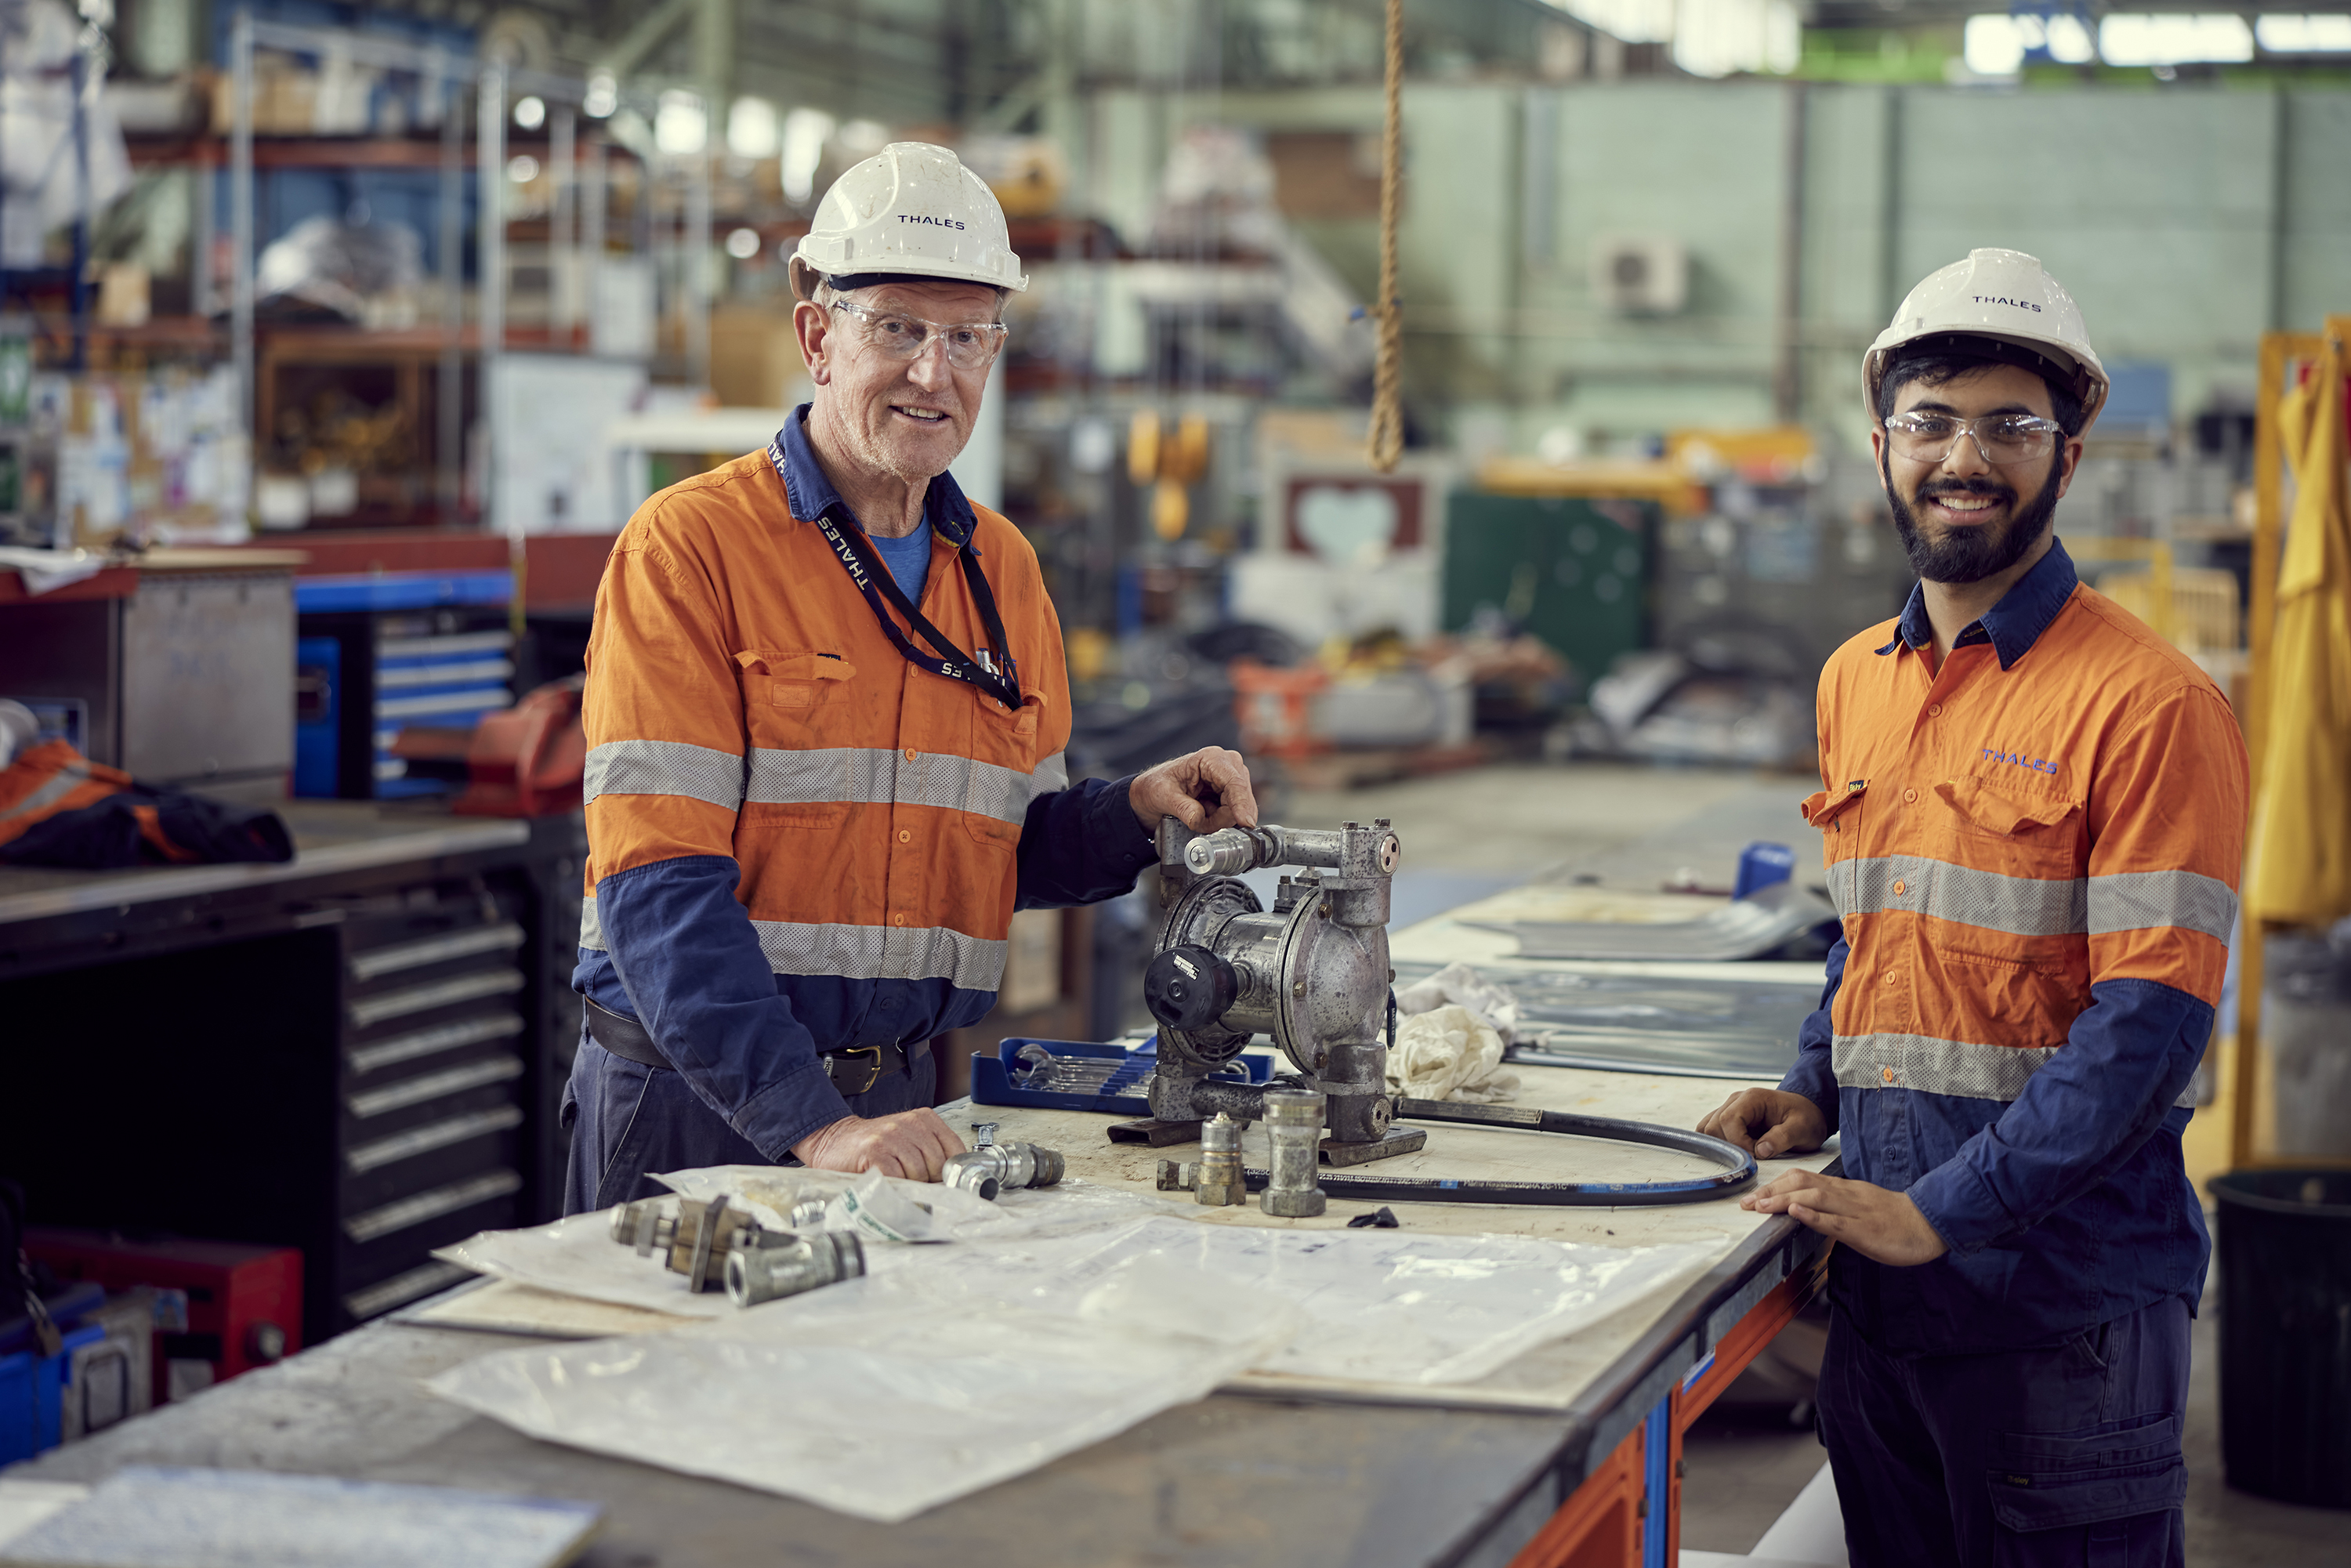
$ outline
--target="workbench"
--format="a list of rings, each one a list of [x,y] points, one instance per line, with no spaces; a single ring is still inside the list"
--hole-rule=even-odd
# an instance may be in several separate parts
[[[796,1500],[544,1444],[425,1394],[421,1380],[460,1363],[528,1340],[396,1322],[372,1322],[293,1359],[9,1472],[12,1478],[88,1481],[131,1462],[275,1469],[592,1500],[607,1508],[606,1526],[584,1563],[716,1565],[796,1561],[891,1564],[1010,1556],[1039,1563],[1645,1564],[1674,1562],[1679,1434],[1813,1293],[1823,1250],[1808,1231],[1721,1201],[1674,1208],[1538,1210],[1397,1205],[1406,1228],[1510,1231],[1614,1244],[1715,1237],[1718,1260],[1687,1287],[1653,1295],[1573,1340],[1535,1353],[1439,1406],[1398,1404],[1336,1390],[1222,1392],[1033,1473],[892,1527],[855,1520]],[[1688,1124],[1722,1097],[1721,1082],[1533,1069],[1523,1102]],[[998,1120],[1005,1136],[1050,1136],[1083,1177],[1150,1192],[1157,1158],[1188,1151],[1109,1145],[1102,1115],[956,1105],[950,1121]],[[1437,1128],[1431,1159],[1461,1138],[1530,1142],[1541,1134]],[[1275,1224],[1334,1228],[1371,1206],[1334,1201],[1323,1218]],[[1541,1137],[1558,1151],[1521,1156],[1574,1166],[1578,1140]],[[1220,1223],[1261,1222],[1254,1208],[1217,1216]]]
[[[1704,1271],[1468,1386],[1406,1393],[1280,1384],[1259,1375],[1025,1476],[895,1525],[872,1524],[793,1500],[537,1441],[423,1392],[423,1380],[478,1356],[541,1340],[381,1319],[289,1360],[7,1473],[14,1478],[89,1482],[134,1462],[268,1469],[590,1500],[607,1509],[602,1531],[581,1562],[598,1568],[810,1562],[884,1565],[1008,1556],[1042,1563],[1528,1564],[1645,1568],[1677,1561],[1681,1434],[1817,1292],[1826,1249],[1794,1221],[1741,1211],[1735,1197],[1666,1208],[1546,1208],[1395,1204],[1405,1230],[1510,1233],[1617,1246],[1695,1239],[1714,1246]],[[1521,1104],[1689,1126],[1739,1085],[1718,1079],[1523,1067]],[[942,1108],[956,1126],[993,1120],[1004,1139],[1034,1138],[1066,1151],[1073,1176],[1154,1194],[1158,1159],[1197,1157],[1196,1146],[1111,1145],[1105,1116],[964,1104]],[[1430,1150],[1363,1170],[1407,1174],[1477,1149],[1561,1180],[1592,1176],[1594,1145],[1549,1134],[1434,1127]],[[1468,953],[1507,968],[1509,944],[1443,917],[1395,934],[1400,967]],[[1696,1163],[1661,1151],[1606,1145],[1611,1180],[1688,1173]],[[1275,1224],[1333,1228],[1373,1206],[1334,1200],[1323,1218]],[[1212,1223],[1266,1223],[1254,1208],[1199,1213]],[[1765,1165],[1762,1175],[1828,1164],[1825,1154]],[[1637,886],[1646,872],[1611,879]]]
[[[486,1226],[534,1223],[559,1211],[564,1145],[553,1112],[578,1035],[577,1002],[566,982],[575,960],[583,844],[577,814],[529,821],[452,816],[444,805],[294,800],[278,805],[298,846],[292,862],[87,871],[0,869],[0,1172],[25,1184],[36,1223],[131,1229],[299,1247],[305,1255],[304,1341],[312,1343],[443,1288],[463,1275],[429,1252]]]

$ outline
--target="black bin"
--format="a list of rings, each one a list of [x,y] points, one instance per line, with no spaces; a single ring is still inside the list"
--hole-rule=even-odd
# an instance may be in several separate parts
[[[2231,1172],[2213,1179],[2211,1188],[2220,1204],[2218,1248],[2221,1273],[2220,1383],[2223,1464],[2229,1485],[2266,1497],[2305,1505],[2351,1508],[2351,1171],[2278,1169]]]

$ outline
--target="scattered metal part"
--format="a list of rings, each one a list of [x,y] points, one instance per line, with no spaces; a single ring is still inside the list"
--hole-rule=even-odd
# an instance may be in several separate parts
[[[1171,1159],[1163,1159],[1156,1163],[1156,1187],[1163,1191],[1192,1191],[1196,1189],[1201,1166],[1199,1162],[1181,1162]]]
[[[999,1124],[995,1122],[975,1122],[972,1128],[973,1135],[973,1147],[977,1148],[987,1148],[994,1145]]]
[[[1319,1185],[1318,1150],[1325,1105],[1323,1093],[1307,1090],[1270,1088],[1263,1095],[1264,1116],[1271,1146],[1268,1184],[1259,1201],[1263,1214],[1287,1218],[1311,1218],[1325,1212],[1326,1195]]]
[[[1202,1124],[1201,1120],[1168,1121],[1154,1118],[1111,1124],[1106,1130],[1109,1141],[1115,1144],[1142,1144],[1155,1148],[1196,1141]]]
[[[1372,1212],[1353,1217],[1346,1223],[1346,1228],[1400,1228],[1400,1222],[1390,1207],[1384,1206]]]
[[[1203,1155],[1192,1185],[1197,1203],[1204,1206],[1246,1206],[1248,1194],[1241,1161],[1240,1137],[1244,1124],[1221,1112],[1203,1125],[1201,1138]]]
[[[830,1207],[830,1200],[820,1197],[802,1198],[794,1204],[788,1217],[790,1228],[795,1231],[821,1230],[824,1227],[824,1218]]]
[[[615,1210],[611,1229],[612,1239],[646,1257],[659,1249],[665,1268],[686,1276],[690,1289],[698,1292],[716,1288],[722,1283],[726,1257],[741,1235],[759,1228],[748,1211],[728,1208],[728,1197],[722,1194],[704,1205],[679,1200],[675,1216],[661,1212],[662,1199],[645,1199],[625,1205]]]
[[[1049,1186],[1058,1184],[1065,1171],[1065,1160],[1060,1152],[1034,1144],[1016,1142],[982,1146],[946,1159],[941,1180],[948,1186],[976,1192],[985,1199],[994,1201],[1002,1189]]]
[[[1319,1149],[1320,1164],[1333,1167],[1350,1166],[1420,1150],[1426,1145],[1427,1134],[1423,1129],[1392,1129],[1377,1141],[1364,1143],[1343,1143],[1332,1137],[1322,1138]]]
[[[724,1265],[725,1286],[737,1307],[747,1307],[864,1275],[865,1262],[862,1240],[851,1231],[821,1232],[811,1235],[755,1230],[726,1254]]]
[[[1222,1112],[1242,1121],[1262,1120],[1261,1088],[1215,1078],[1259,1033],[1268,1034],[1325,1102],[1332,1135],[1342,1143],[1381,1146],[1394,1113],[1384,1073],[1390,1043],[1387,922],[1399,844],[1386,820],[1329,830],[1237,827],[1202,837],[1165,817],[1158,831],[1162,915],[1145,978],[1145,1000],[1159,1024],[1158,1069],[1149,1088],[1149,1104],[1163,1122],[1191,1122]],[[1275,866],[1301,867],[1301,875],[1284,876],[1270,912],[1238,873]]]

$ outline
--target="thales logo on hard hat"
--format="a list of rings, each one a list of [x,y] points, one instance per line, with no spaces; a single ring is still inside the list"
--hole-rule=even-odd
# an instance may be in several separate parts
[[[963,231],[968,226],[966,223],[948,218],[923,214],[899,214],[900,223],[926,225]]]
[[[2039,304],[2029,301],[1981,295],[1974,295],[1973,298],[1976,303],[2005,306],[2016,308],[2030,310],[2037,314],[2043,312],[2043,307]]]

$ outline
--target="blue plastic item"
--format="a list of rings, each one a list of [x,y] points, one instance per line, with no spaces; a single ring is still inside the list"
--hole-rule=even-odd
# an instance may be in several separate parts
[[[994,1059],[975,1051],[972,1061],[971,1097],[975,1103],[1089,1112],[1146,1117],[1152,1114],[1142,1085],[1156,1066],[1156,1038],[1132,1051],[1117,1045],[1014,1037],[1003,1040]],[[1038,1045],[1056,1056],[1121,1060],[1124,1063],[1101,1088],[1091,1093],[1058,1092],[1020,1088],[1014,1079],[1020,1049]],[[1270,1082],[1272,1064],[1270,1057],[1252,1055],[1237,1059],[1223,1071],[1228,1075],[1254,1083]]]
[[[397,572],[328,575],[296,579],[295,602],[298,613],[414,610],[451,605],[507,604],[513,596],[513,574],[509,570],[450,572]]]
[[[0,1467],[32,1457],[37,1450],[36,1359],[28,1351],[0,1355]]]
[[[1740,854],[1733,893],[1735,898],[1744,899],[1761,888],[1790,880],[1793,874],[1794,854],[1789,845],[1766,841],[1757,841],[1750,844]]]
[[[54,1356],[39,1357],[28,1350],[0,1356],[0,1466],[57,1448],[61,1439],[64,1391],[73,1352],[106,1339],[106,1330],[99,1324],[65,1329],[59,1352]]]
[[[100,1281],[84,1280],[68,1282],[43,1295],[43,1302],[52,1321],[62,1329],[72,1326],[82,1314],[104,1305],[106,1291]],[[31,1317],[21,1314],[0,1320],[0,1355],[32,1349],[35,1344]]]

